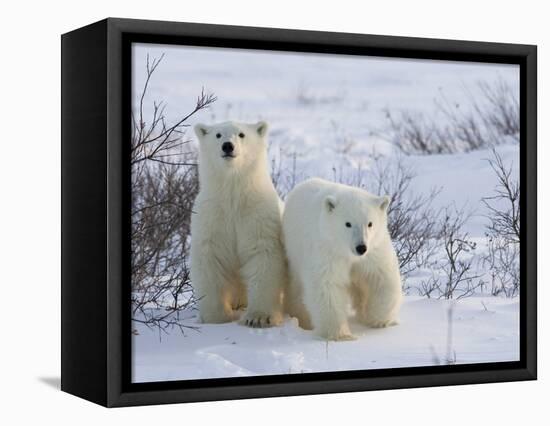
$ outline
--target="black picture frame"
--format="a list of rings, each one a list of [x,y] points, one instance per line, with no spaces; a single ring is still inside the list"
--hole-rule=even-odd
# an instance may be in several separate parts
[[[296,395],[526,380],[537,378],[537,278],[536,274],[537,252],[537,47],[525,45],[383,36],[122,19],[110,18],[62,35],[62,369],[61,390],[108,407],[214,400]],[[129,215],[130,59],[132,42],[140,42],[359,55],[518,64],[520,68],[520,175],[522,223],[521,232],[520,361],[356,371],[144,383],[130,383],[131,344],[130,339]]]

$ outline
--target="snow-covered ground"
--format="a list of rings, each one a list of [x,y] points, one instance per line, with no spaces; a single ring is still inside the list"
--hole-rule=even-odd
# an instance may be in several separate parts
[[[242,51],[206,48],[147,45],[135,45],[133,50],[134,96],[136,100],[143,82],[147,53],[153,59],[165,55],[149,86],[147,104],[160,100],[165,101],[167,121],[172,122],[191,111],[201,88],[216,95],[218,99],[209,109],[195,114],[190,124],[232,120],[252,122],[262,119],[270,123],[270,160],[275,170],[281,162],[285,171],[292,167],[298,180],[313,176],[332,178],[371,169],[378,162],[394,163],[398,157],[417,174],[410,188],[416,194],[425,194],[435,187],[441,190],[433,206],[444,207],[452,203],[473,213],[464,228],[478,245],[477,254],[485,250],[486,211],[480,199],[493,195],[497,179],[486,160],[492,156],[488,149],[449,155],[402,155],[388,136],[386,109],[396,113],[405,109],[432,119],[443,119],[433,101],[444,96],[458,108],[467,109],[479,81],[503,81],[519,92],[519,70],[518,66],[304,54]],[[509,299],[478,294],[455,302],[422,298],[412,290],[405,299],[399,326],[381,330],[367,329],[353,323],[352,330],[359,338],[352,342],[327,343],[314,338],[311,333],[300,329],[292,318],[281,327],[263,330],[255,330],[234,324],[215,325],[197,324],[191,313],[185,323],[199,326],[199,331],[189,330],[184,335],[174,329],[168,336],[139,325],[133,339],[133,379],[137,382],[238,376],[432,365],[439,362],[471,363],[518,360],[519,356],[519,298]],[[496,149],[506,165],[513,165],[513,177],[518,175],[519,145],[505,142]],[[452,306],[452,341],[448,342],[448,310]],[[423,278],[419,273],[410,282]]]
[[[354,322],[350,323],[357,340],[348,342],[326,342],[299,328],[295,319],[287,318],[283,326],[269,329],[252,329],[233,323],[217,325],[196,323],[196,317],[185,321],[185,325],[200,326],[199,331],[187,330],[184,335],[176,330],[162,336],[143,327],[138,327],[139,336],[134,336],[133,382],[142,382],[261,375],[423,366],[451,363],[470,363],[512,361],[519,359],[519,300],[490,297],[472,297],[458,301],[435,300],[408,295],[402,308],[400,325],[384,329],[370,329]],[[452,336],[449,340],[449,308],[452,313],[451,318]]]

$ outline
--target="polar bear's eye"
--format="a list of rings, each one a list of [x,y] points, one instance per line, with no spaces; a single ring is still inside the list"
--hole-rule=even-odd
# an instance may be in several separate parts
[[[351,227],[351,223],[350,222],[346,222],[345,225],[346,227],[350,228]]]
[[[241,138],[244,138],[245,136],[245,134],[241,132],[242,133],[240,133],[237,135]]]
[[[216,136],[216,138],[219,138],[217,139],[221,138],[222,134],[221,136],[221,133],[217,133]]]
[[[372,222],[369,222],[368,225],[369,229],[370,228],[373,226]]]

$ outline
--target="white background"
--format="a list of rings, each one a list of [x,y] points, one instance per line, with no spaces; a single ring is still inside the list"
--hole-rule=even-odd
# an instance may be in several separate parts
[[[549,159],[547,118],[550,108],[545,76],[550,75],[548,16],[541,1],[401,1],[355,2],[344,0],[328,3],[299,1],[247,2],[243,0],[162,1],[34,1],[2,2],[0,89],[1,126],[0,155],[0,246],[1,276],[0,422],[4,424],[148,424],[218,423],[233,424],[340,424],[347,422],[375,425],[404,423],[450,425],[468,423],[486,425],[541,424],[548,415],[547,409],[550,378],[544,360],[549,348],[549,337],[544,326],[548,319],[546,282],[549,274],[543,267],[548,253],[544,243],[548,237],[548,196],[544,188],[550,172],[544,166]],[[60,34],[108,16],[395,35],[539,44],[539,243],[539,380],[534,382],[237,401],[107,410],[59,391],[60,315]]]

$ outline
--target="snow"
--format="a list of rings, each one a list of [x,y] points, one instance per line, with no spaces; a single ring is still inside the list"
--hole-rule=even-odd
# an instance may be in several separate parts
[[[471,297],[457,301],[429,299],[416,296],[407,296],[402,309],[400,325],[384,329],[370,329],[352,321],[351,328],[358,340],[347,342],[327,342],[298,327],[296,319],[287,318],[282,326],[268,329],[251,329],[236,323],[218,324],[198,324],[195,316],[183,321],[183,325],[200,326],[199,330],[188,330],[183,334],[176,330],[160,335],[142,326],[138,327],[139,335],[133,337],[133,382],[141,382],[245,376],[406,367],[437,365],[452,362],[462,364],[486,362],[514,361],[519,359],[519,300],[494,297]],[[452,341],[448,340],[448,310],[452,308]]]
[[[519,93],[519,67],[512,65],[450,62],[351,56],[262,52],[246,50],[135,44],[133,48],[133,95],[136,102],[144,81],[146,57],[155,58],[165,55],[150,83],[145,113],[154,99],[165,102],[168,123],[190,112],[202,87],[219,98],[210,108],[194,115],[188,124],[233,120],[251,122],[263,119],[270,123],[270,161],[287,168],[295,166],[298,181],[314,175],[332,179],[338,174],[352,175],[372,169],[376,162],[395,162],[398,157],[417,174],[410,188],[416,194],[425,194],[435,187],[441,190],[433,205],[441,208],[452,204],[473,213],[465,228],[477,243],[476,257],[485,251],[486,210],[480,200],[493,194],[497,180],[487,160],[493,154],[487,149],[449,155],[401,155],[388,136],[386,111],[412,111],[435,120],[442,118],[433,100],[444,96],[460,108],[469,108],[469,96],[481,81],[505,81]],[[185,335],[174,329],[167,335],[136,324],[138,334],[133,336],[133,380],[138,382],[363,369],[422,366],[448,362],[465,363],[512,361],[519,359],[519,298],[508,299],[480,294],[454,301],[427,299],[412,291],[405,298],[400,325],[386,329],[367,329],[353,322],[352,329],[359,339],[352,342],[324,342],[298,327],[295,320],[288,318],[282,327],[260,330],[247,328],[234,323],[219,325],[199,324],[189,311],[185,324],[199,327],[198,331],[186,330]],[[496,149],[506,165],[512,165],[514,178],[519,174],[519,145],[505,142]],[[452,305],[452,342],[448,342],[448,312]],[[411,279],[412,284],[431,274],[424,269]],[[195,138],[190,131],[185,137]]]
[[[497,184],[497,179],[488,161],[494,157],[490,149],[483,149],[466,153],[435,155],[414,155],[403,157],[402,161],[416,172],[412,189],[417,193],[428,193],[432,187],[441,190],[434,202],[434,207],[444,207],[454,203],[459,208],[472,212],[472,216],[467,225],[467,229],[473,238],[484,236],[484,228],[487,223],[485,215],[487,211],[481,201],[483,197],[491,196],[494,188]],[[502,159],[504,164],[512,167],[513,176],[519,176],[519,148],[517,144],[498,145],[495,149]]]

